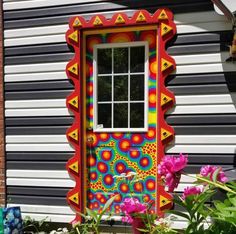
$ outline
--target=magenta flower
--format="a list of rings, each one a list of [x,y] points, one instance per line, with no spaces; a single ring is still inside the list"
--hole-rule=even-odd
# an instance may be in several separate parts
[[[202,192],[202,188],[194,186],[192,187],[188,187],[184,188],[184,192],[182,196],[182,200],[183,198],[185,201],[186,197],[187,197],[191,195],[197,195],[201,193]]]
[[[229,180],[228,179],[225,174],[222,170],[222,169],[223,168],[214,166],[206,165],[208,166],[203,166],[200,171],[200,175],[204,176],[205,177],[209,177],[212,181],[213,179],[213,175],[216,170],[220,169],[217,176],[217,181],[222,182],[220,183],[225,183]]]
[[[140,201],[136,198],[125,198],[123,203],[122,203],[120,207],[121,207],[121,211],[125,214],[125,217],[122,217],[122,221],[124,222],[131,223],[133,222],[133,216],[137,213],[145,213],[147,210],[147,206],[144,204],[140,203]]]
[[[161,176],[165,178],[166,186],[168,187],[168,191],[171,192],[173,192],[175,188],[177,188],[178,185],[181,177],[181,173],[184,168],[186,167],[187,163],[187,155],[180,154],[180,155],[181,156],[177,157],[166,155],[161,162],[158,167],[158,172]]]

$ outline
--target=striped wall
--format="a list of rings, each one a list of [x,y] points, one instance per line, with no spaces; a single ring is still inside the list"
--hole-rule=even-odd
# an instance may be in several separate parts
[[[65,33],[68,28],[68,21],[71,16],[81,14],[87,19],[97,13],[105,13],[109,16],[118,11],[124,11],[129,15],[136,9],[146,9],[153,13],[157,8],[168,6],[174,13],[178,37],[168,46],[168,53],[173,56],[177,64],[176,72],[170,76],[166,86],[176,94],[176,107],[167,113],[167,122],[175,128],[176,135],[175,142],[168,147],[167,153],[174,154],[181,152],[188,153],[190,163],[186,171],[196,173],[202,165],[207,164],[221,165],[225,168],[230,168],[235,165],[236,145],[236,64],[224,61],[229,57],[227,45],[232,42],[231,24],[222,16],[215,14],[211,1],[201,0],[190,1],[186,0],[119,1],[63,0],[3,0],[4,17],[5,79],[5,123],[6,139],[7,195],[9,205],[20,205],[24,215],[30,215],[38,220],[48,216],[52,221],[61,222],[72,221],[73,213],[66,204],[65,195],[69,188],[74,186],[65,169],[65,163],[73,154],[73,149],[68,145],[65,135],[65,130],[73,123],[73,118],[68,111],[65,104],[65,98],[73,89],[65,74],[65,67],[68,61],[72,58],[73,54],[68,48],[65,41]],[[180,193],[186,185],[193,182],[184,176],[178,189]]]

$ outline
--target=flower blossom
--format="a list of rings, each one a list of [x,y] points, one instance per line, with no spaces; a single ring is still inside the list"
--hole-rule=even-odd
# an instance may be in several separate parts
[[[140,201],[136,198],[125,198],[123,203],[122,203],[120,207],[121,207],[121,211],[125,214],[125,217],[122,217],[122,221],[124,222],[131,223],[133,222],[133,217],[135,214],[136,213],[145,213],[147,209],[147,206],[144,204],[140,203]]]
[[[177,157],[166,155],[161,162],[158,167],[158,172],[161,176],[165,178],[166,186],[168,187],[168,191],[171,192],[173,192],[175,188],[177,188],[178,185],[180,180],[182,170],[186,167],[187,163],[187,155],[180,154],[180,155],[181,156]]]
[[[184,192],[182,196],[182,197],[185,201],[186,197],[187,197],[191,195],[197,195],[201,193],[202,193],[202,188],[194,186],[192,187],[188,187],[184,188]]]
[[[225,183],[229,180],[228,179],[225,174],[222,170],[222,169],[223,168],[214,166],[206,165],[208,166],[203,166],[200,171],[200,175],[205,177],[209,177],[212,181],[213,179],[213,175],[217,169],[218,171],[219,169],[217,177],[217,181],[222,182],[220,183]]]

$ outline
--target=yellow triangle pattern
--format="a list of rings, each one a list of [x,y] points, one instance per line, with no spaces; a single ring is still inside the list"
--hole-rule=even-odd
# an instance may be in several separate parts
[[[78,17],[76,17],[73,23],[73,27],[81,27],[82,25],[82,24]]]
[[[68,132],[68,136],[77,141],[78,141],[78,129],[75,129],[75,130],[69,133]]]
[[[102,20],[98,17],[100,16],[96,16],[94,21],[93,24],[94,26],[103,25]]]
[[[166,24],[162,23],[161,26],[161,36],[165,36],[167,34],[171,31],[173,30],[173,28]]]
[[[158,18],[159,20],[163,20],[168,19],[168,17],[165,10],[163,9],[159,15]]]
[[[162,141],[166,139],[172,135],[171,132],[170,132],[165,129],[161,128],[161,141]]]
[[[68,36],[68,37],[73,40],[73,41],[78,42],[78,33],[79,32],[75,31]]]
[[[162,58],[161,61],[161,70],[162,72],[166,70],[172,66],[174,64],[172,63],[167,60]]]
[[[125,21],[121,14],[119,14],[116,19],[115,24],[121,24],[125,23]]]
[[[69,164],[69,168],[77,173],[79,172],[79,168],[78,161],[75,162],[70,165]]]
[[[162,207],[170,203],[171,203],[171,201],[165,197],[161,195],[160,196],[160,207]]]
[[[78,96],[77,96],[73,98],[68,101],[68,103],[76,108],[78,108],[79,105],[78,100]]]
[[[73,195],[69,197],[69,200],[78,205],[79,205],[79,193],[77,193],[73,194]]]
[[[171,101],[172,101],[172,98],[168,96],[163,93],[161,93],[161,106],[162,106]]]
[[[74,74],[77,75],[78,75],[78,64],[76,63],[74,64],[68,68],[68,72],[69,71]]]
[[[146,18],[142,12],[141,11],[138,15],[137,19],[136,17],[136,22],[145,22],[146,20]]]

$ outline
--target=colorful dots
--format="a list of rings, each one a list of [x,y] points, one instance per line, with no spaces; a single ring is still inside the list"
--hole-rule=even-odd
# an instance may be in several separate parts
[[[91,181],[96,181],[98,179],[98,175],[96,171],[92,171],[94,172],[90,172],[89,177]]]
[[[107,161],[111,160],[112,156],[112,152],[108,150],[105,150],[101,152],[101,158],[106,161]]]
[[[143,136],[142,138],[141,134],[132,134],[131,139],[133,144],[141,144],[143,141]]]
[[[101,162],[99,162],[97,166],[99,172],[103,173],[107,173],[108,169],[108,167],[105,163]]]
[[[146,167],[149,166],[150,162],[149,158],[147,157],[142,157],[144,158],[140,159],[140,164],[142,167]]]
[[[152,179],[148,179],[146,182],[146,186],[147,190],[152,191],[156,190],[155,189],[155,181]]]
[[[150,66],[150,71],[155,74],[157,73],[157,62],[155,61],[151,63]]]
[[[142,192],[143,190],[143,184],[140,182],[138,182],[134,184],[134,191],[137,192]]]
[[[90,154],[88,157],[88,164],[91,168],[92,167],[96,166],[96,159],[95,155]]]
[[[115,168],[114,166],[116,173],[117,175],[118,173],[118,175],[122,173],[126,172],[127,166],[125,163],[126,162],[120,161],[119,161],[115,163]]]
[[[106,174],[108,175],[105,175],[103,180],[104,180],[105,185],[111,186],[112,184],[113,186],[114,180],[114,179],[112,175],[110,174]]]
[[[99,135],[99,139],[103,141],[107,141],[109,139],[109,135],[106,133],[102,133]]]
[[[129,191],[129,186],[125,183],[121,183],[119,187],[120,191],[123,193],[128,193]]]
[[[119,143],[119,149],[124,152],[127,152],[129,150],[130,146],[130,141],[126,139],[122,139],[124,140],[120,140]]]

